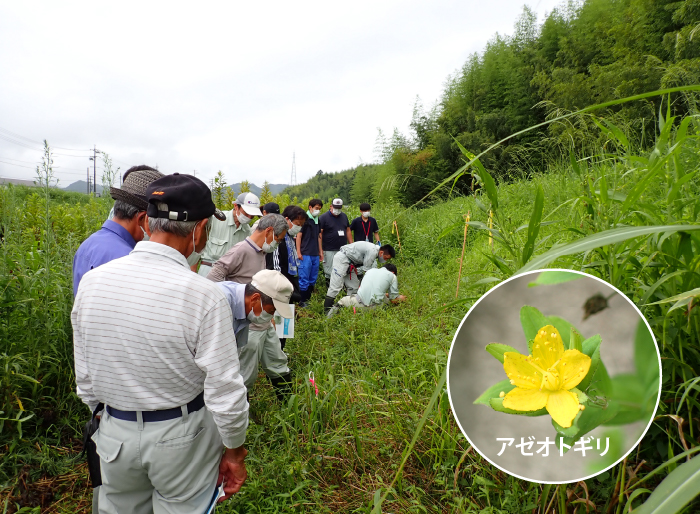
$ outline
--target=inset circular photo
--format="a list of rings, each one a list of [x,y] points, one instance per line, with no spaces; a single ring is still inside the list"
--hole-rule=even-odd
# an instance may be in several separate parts
[[[540,270],[514,277],[498,285],[481,297],[465,316],[453,340],[448,361],[447,379],[449,399],[457,422],[474,449],[495,466],[516,477],[535,482],[556,484],[574,482],[593,477],[618,463],[636,447],[653,420],[660,396],[661,363],[658,348],[648,323],[635,305],[621,292],[601,279],[583,273],[567,270]]]

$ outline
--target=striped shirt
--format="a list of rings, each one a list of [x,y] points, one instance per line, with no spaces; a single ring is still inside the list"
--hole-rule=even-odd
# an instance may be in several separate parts
[[[206,406],[211,411],[225,446],[232,448],[243,445],[248,421],[248,406],[245,387],[240,373],[230,305],[222,292],[213,282],[191,272],[184,256],[169,246],[149,241],[138,243],[131,254],[105,264],[86,273],[80,283],[71,316],[74,336],[74,354],[78,396],[93,410],[99,402],[127,411],[168,409],[186,404],[203,391]]]

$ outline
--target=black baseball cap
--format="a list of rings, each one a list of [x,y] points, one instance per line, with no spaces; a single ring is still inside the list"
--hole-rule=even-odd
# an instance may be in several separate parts
[[[262,209],[268,214],[280,214],[280,208],[278,204],[274,202],[269,202],[264,205]]]
[[[155,180],[148,185],[146,195],[148,202],[147,215],[151,218],[166,218],[177,221],[197,221],[208,218],[213,215],[223,222],[227,217],[214,205],[209,188],[199,179],[191,175],[175,173]],[[159,209],[157,203],[166,204],[166,209]]]

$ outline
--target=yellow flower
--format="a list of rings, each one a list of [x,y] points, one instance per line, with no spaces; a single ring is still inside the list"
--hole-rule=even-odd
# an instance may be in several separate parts
[[[548,325],[539,330],[533,344],[532,355],[526,357],[516,352],[505,352],[504,357],[504,369],[511,382],[516,388],[507,393],[503,401],[503,407],[519,411],[535,411],[545,407],[553,420],[563,427],[570,427],[579,410],[578,396],[570,390],[576,387],[587,374],[591,364],[590,357],[575,349],[565,350],[561,336],[555,327]]]

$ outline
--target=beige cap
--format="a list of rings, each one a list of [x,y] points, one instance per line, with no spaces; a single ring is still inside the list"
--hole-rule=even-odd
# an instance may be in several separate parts
[[[272,270],[261,270],[252,277],[251,285],[266,295],[272,298],[276,311],[284,318],[292,318],[293,314],[290,306],[289,301],[294,289],[292,283],[278,271]]]

